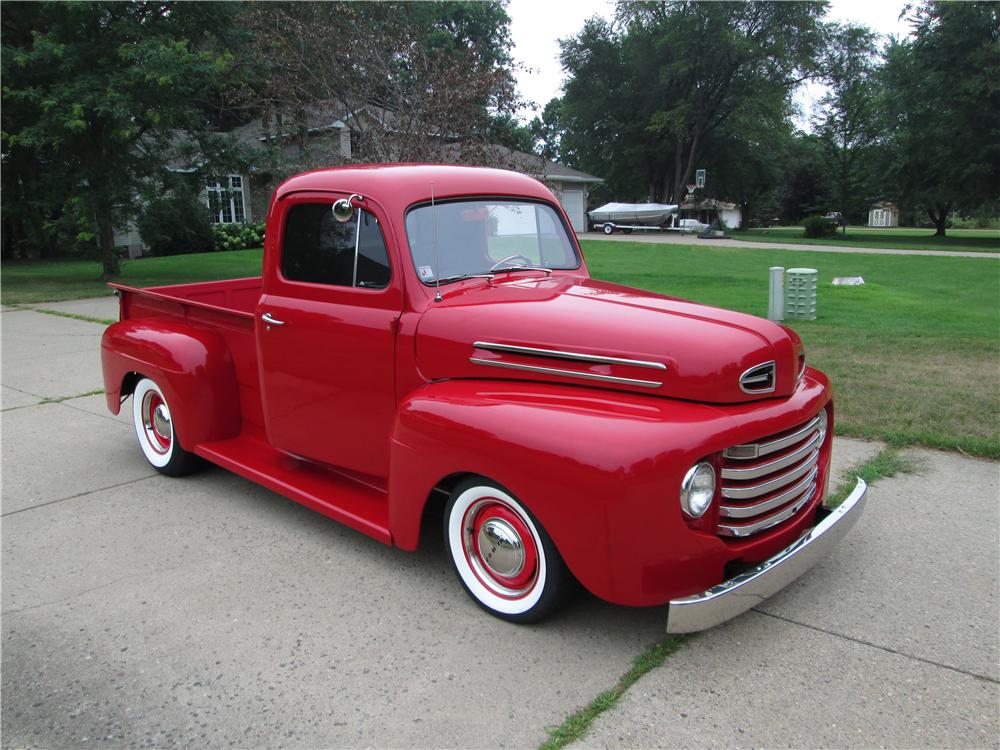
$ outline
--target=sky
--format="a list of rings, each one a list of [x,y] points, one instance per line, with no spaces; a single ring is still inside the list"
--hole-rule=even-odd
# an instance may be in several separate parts
[[[551,98],[560,95],[563,75],[558,59],[559,51],[558,39],[571,36],[580,31],[586,18],[596,15],[613,16],[614,3],[607,0],[510,0],[508,11],[510,18],[515,60],[527,66],[531,70],[518,72],[517,80],[519,91],[523,98],[538,105],[536,109],[523,111],[522,118],[528,120],[540,111]],[[904,7],[904,0],[832,0],[826,20],[861,23],[884,35],[905,36],[910,28],[897,18]],[[807,115],[813,103],[822,95],[823,87],[813,83],[801,89],[796,100]]]

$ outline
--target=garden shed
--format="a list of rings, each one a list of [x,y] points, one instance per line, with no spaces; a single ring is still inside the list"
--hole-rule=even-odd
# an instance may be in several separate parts
[[[873,227],[895,227],[899,225],[899,210],[893,203],[876,203],[871,208],[869,214],[868,226]]]

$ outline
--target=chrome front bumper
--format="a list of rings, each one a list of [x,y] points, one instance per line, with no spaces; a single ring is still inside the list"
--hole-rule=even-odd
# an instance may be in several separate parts
[[[685,633],[701,631],[731,619],[766,599],[802,575],[839,543],[861,515],[866,500],[867,484],[859,477],[855,487],[847,499],[797,541],[753,569],[698,594],[670,601],[667,628],[667,633]]]

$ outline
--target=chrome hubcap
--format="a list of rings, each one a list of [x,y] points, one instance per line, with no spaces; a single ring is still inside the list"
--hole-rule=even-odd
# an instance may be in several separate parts
[[[511,524],[503,520],[494,518],[484,523],[480,529],[477,540],[477,544],[480,560],[496,575],[507,578],[516,576],[524,567],[525,555],[521,538]]]
[[[169,438],[171,430],[170,417],[165,405],[161,403],[153,410],[153,427],[160,436],[164,438]]]
[[[148,443],[155,452],[165,455],[170,448],[172,437],[171,419],[169,410],[159,393],[148,391],[143,397],[141,409],[143,430]]]
[[[463,520],[463,543],[466,559],[477,579],[493,593],[502,597],[514,599],[528,595],[538,581],[539,553],[531,532],[523,518],[508,505],[494,498],[484,498],[472,504],[465,512]]]

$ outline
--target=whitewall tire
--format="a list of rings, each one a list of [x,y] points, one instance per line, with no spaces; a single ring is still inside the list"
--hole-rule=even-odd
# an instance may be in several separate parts
[[[495,616],[513,622],[530,622],[544,617],[564,601],[572,577],[547,533],[520,502],[504,489],[489,480],[478,477],[461,482],[452,492],[445,515],[445,537],[448,551],[458,578],[469,595],[484,609]]]
[[[177,476],[188,473],[198,467],[197,457],[182,448],[177,438],[170,408],[162,391],[152,379],[142,378],[136,385],[132,395],[132,415],[137,438],[141,449],[147,460],[157,471],[170,476]]]

